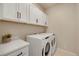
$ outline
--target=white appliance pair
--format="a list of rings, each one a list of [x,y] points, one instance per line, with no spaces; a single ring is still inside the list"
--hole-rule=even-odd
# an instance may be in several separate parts
[[[53,33],[41,33],[43,34],[39,34],[29,35],[27,37],[27,41],[30,43],[29,48],[29,55],[32,56],[49,56],[53,55],[56,49],[56,41],[55,37]]]

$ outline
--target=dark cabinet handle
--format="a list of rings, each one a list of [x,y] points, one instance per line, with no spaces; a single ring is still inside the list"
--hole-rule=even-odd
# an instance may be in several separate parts
[[[38,19],[36,19],[36,23],[38,23]]]
[[[21,13],[17,11],[17,18],[21,18]]]
[[[17,18],[19,18],[19,12],[17,12]]]
[[[21,53],[16,56],[21,56],[23,53],[21,51]]]
[[[21,12],[20,14],[20,19],[21,17]]]
[[[45,26],[47,23],[48,22],[45,22]]]

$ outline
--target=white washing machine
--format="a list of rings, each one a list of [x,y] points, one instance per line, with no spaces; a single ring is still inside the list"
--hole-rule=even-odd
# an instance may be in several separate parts
[[[30,56],[51,56],[52,53],[50,52],[52,51],[51,40],[53,36],[52,35],[54,34],[50,33],[43,33],[41,34],[29,35],[27,36],[27,40],[30,44],[29,48],[29,52]]]

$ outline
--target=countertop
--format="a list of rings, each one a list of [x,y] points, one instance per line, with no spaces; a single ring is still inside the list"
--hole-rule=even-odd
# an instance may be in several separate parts
[[[2,56],[7,55],[7,54],[17,50],[29,45],[29,43],[24,41],[25,40],[19,39],[15,39],[17,40],[13,40],[9,42],[4,44],[0,44],[0,55]]]

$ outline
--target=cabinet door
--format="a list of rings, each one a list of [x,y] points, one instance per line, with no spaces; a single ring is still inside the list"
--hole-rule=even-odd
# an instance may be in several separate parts
[[[44,14],[43,19],[44,17],[44,25],[47,26],[48,26],[48,21],[47,14]]]
[[[6,56],[28,56],[29,54],[28,46],[27,46],[23,48],[15,51],[11,53],[10,53]]]
[[[39,11],[39,20],[38,21],[39,25],[44,25],[44,15],[42,11],[40,9]]]
[[[34,4],[30,4],[30,23],[35,24],[39,23],[38,22],[38,15],[37,8]]]
[[[48,24],[47,14],[46,14],[42,12],[41,13],[41,20],[40,21],[42,25],[47,26]]]
[[[33,23],[34,24],[46,26],[47,24],[47,18],[45,17],[47,17],[45,13],[44,13],[37,7],[33,4],[30,4],[30,23]]]
[[[2,5],[4,4],[0,3],[0,21],[2,19],[3,11]]]
[[[38,21],[39,25],[43,25],[44,26],[45,25],[46,17],[45,13],[40,10],[38,11],[39,15],[39,20]]]
[[[23,3],[19,3],[18,6],[18,11],[20,15],[19,21],[24,23],[29,22],[29,4]]]
[[[3,12],[3,16],[2,14],[3,19],[5,19],[11,21],[18,21],[17,18],[17,4],[15,3],[4,3],[3,5],[2,3]]]

